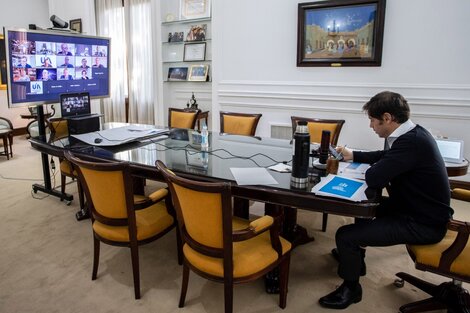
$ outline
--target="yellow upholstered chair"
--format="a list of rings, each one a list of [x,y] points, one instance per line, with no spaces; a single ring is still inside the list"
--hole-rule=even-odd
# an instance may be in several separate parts
[[[295,116],[291,116],[292,128],[293,134],[297,126],[297,121],[302,120],[307,121],[307,125],[309,130],[311,142],[319,143],[321,142],[322,132],[324,130],[330,131],[330,144],[336,146],[338,141],[339,136],[345,120],[322,119],[314,118],[307,118]],[[328,217],[328,213],[323,213],[322,226],[322,231],[326,231]]]
[[[94,250],[92,280],[96,280],[99,262],[100,242],[117,246],[130,247],[134,282],[135,299],[140,299],[140,284],[139,267],[138,246],[151,242],[161,237],[172,229],[176,224],[176,220],[166,205],[167,201],[155,202],[151,199],[161,199],[162,194],[168,194],[161,190],[147,201],[141,201],[138,208],[135,204],[130,166],[128,162],[108,162],[98,163],[85,161],[74,156],[70,151],[66,151],[65,156],[75,167],[86,196],[88,209],[91,214],[92,226],[94,238]],[[144,207],[144,202],[148,205]]]
[[[248,114],[242,113],[224,112],[220,112],[220,131],[223,133],[233,134],[237,135],[254,136],[256,131],[257,126],[262,115],[263,114]]]
[[[199,114],[200,110],[190,110],[173,108],[169,108],[168,123],[169,128],[181,128],[194,129],[196,124],[198,114]]]
[[[396,274],[400,279],[395,282],[396,286],[402,287],[404,280],[408,282],[431,295],[432,297],[427,299],[400,306],[400,312],[422,312],[443,309],[447,309],[447,312],[470,312],[470,296],[467,290],[462,287],[462,282],[470,283],[470,244],[468,240],[470,232],[470,222],[451,220],[448,224],[448,230],[444,238],[438,244],[424,245],[407,245],[407,249],[415,264],[416,269],[424,271],[428,271],[438,275],[445,276],[453,280],[439,285],[435,285],[425,281],[406,273],[401,272]],[[454,189],[451,194],[454,198],[470,202],[470,190],[458,189]]]
[[[285,309],[286,303],[291,244],[279,235],[279,221],[270,216],[264,216],[251,222],[240,218],[233,217],[232,210],[231,183],[209,183],[193,181],[179,177],[167,169],[161,161],[157,161],[157,167],[164,177],[169,187],[176,213],[183,246],[183,279],[179,307],[183,307],[187,290],[190,269],[201,276],[214,281],[224,283],[225,313],[230,313],[233,309],[233,284],[248,282],[259,278],[275,268],[280,266],[280,307]]]
[[[330,131],[330,142],[332,145],[336,145],[342,128],[345,120],[322,119],[314,118],[308,118],[293,116],[291,116],[292,128],[294,134],[296,127],[299,120],[307,121],[307,125],[309,130],[310,136],[310,141],[313,142],[320,143],[321,141],[322,131],[325,130]]]
[[[78,179],[78,174],[74,169],[72,165],[67,159],[63,158],[59,158],[59,164],[61,179],[61,194],[65,196],[66,177],[70,177],[74,180],[77,179],[77,186],[79,197],[79,201],[80,209],[83,210],[85,209],[84,202],[84,196],[82,188],[80,183]],[[58,118],[50,118],[48,121],[48,126],[50,130],[50,141],[60,140],[60,139],[68,137],[68,124],[66,119]],[[61,202],[62,200],[65,198],[61,198]]]

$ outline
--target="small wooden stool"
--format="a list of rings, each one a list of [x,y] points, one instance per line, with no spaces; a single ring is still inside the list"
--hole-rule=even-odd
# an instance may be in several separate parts
[[[11,155],[11,157],[13,157],[12,150],[12,130],[6,129],[2,130],[0,130],[0,136],[3,140],[3,148],[4,148],[3,152],[0,152],[1,157],[2,156],[6,156],[8,161]]]

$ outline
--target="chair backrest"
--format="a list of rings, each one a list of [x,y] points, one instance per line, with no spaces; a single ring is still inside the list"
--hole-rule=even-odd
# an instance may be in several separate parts
[[[197,119],[198,113],[199,115],[200,110],[190,110],[174,108],[169,108],[168,119],[168,126],[171,128],[181,128],[194,129]]]
[[[68,137],[69,133],[68,132],[68,123],[66,119],[58,118],[50,118],[48,122],[48,125],[50,129],[51,137],[50,141],[62,138]]]
[[[92,221],[96,220],[104,224],[112,226],[128,226],[131,228],[130,232],[135,232],[135,214],[133,206],[133,196],[132,177],[130,171],[130,165],[126,162],[92,162],[83,160],[77,157],[71,151],[66,151],[65,156],[74,166],[78,173],[78,175],[87,199],[87,204],[91,214]]]
[[[169,170],[166,167],[161,161],[157,161],[156,166],[165,179],[168,184],[177,216],[179,228],[184,242],[199,253],[218,258],[231,257],[232,253],[232,214],[231,193],[230,184],[225,182],[219,183],[209,183],[194,181],[179,177]]]
[[[220,112],[220,131],[223,133],[234,134],[239,135],[254,136],[256,131],[257,126],[262,114],[248,114],[244,113],[224,112]]]
[[[342,127],[346,120],[321,119],[315,118],[308,118],[293,116],[291,116],[292,126],[292,133],[294,133],[299,120],[303,120],[307,121],[310,135],[310,141],[312,142],[321,143],[322,130],[326,130],[330,131],[330,144],[337,145],[338,140]]]

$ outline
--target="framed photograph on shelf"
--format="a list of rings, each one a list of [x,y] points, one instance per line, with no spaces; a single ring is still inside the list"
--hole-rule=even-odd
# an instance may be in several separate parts
[[[204,82],[208,80],[208,77],[209,65],[191,65],[190,69],[189,70],[189,75],[188,80],[191,81],[202,81]]]
[[[168,42],[182,42],[184,39],[184,32],[177,32],[175,31],[172,35],[171,31],[168,35]]]
[[[205,41],[204,43],[197,43],[185,44],[184,46],[184,50],[183,61],[204,61],[205,59],[206,45]]]
[[[77,19],[74,19],[69,21],[69,27],[70,29],[80,33],[82,33],[82,22],[81,18]]]
[[[360,1],[352,0],[328,0],[323,1],[298,4],[298,31],[297,54],[297,66],[301,67],[310,66],[381,66],[385,8],[385,0],[364,0]]]
[[[180,20],[189,19],[207,18],[211,16],[211,0],[180,0]]]
[[[186,41],[190,42],[193,41],[204,41],[206,40],[206,36],[207,24],[203,24],[199,25],[192,25],[186,37]]]
[[[168,71],[168,81],[187,81],[188,69],[187,67],[170,67]]]

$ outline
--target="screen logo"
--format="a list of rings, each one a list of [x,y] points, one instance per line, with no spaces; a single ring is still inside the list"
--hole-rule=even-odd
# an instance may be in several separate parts
[[[31,94],[43,94],[43,82],[41,81],[32,81],[34,82],[30,82],[30,86]]]

